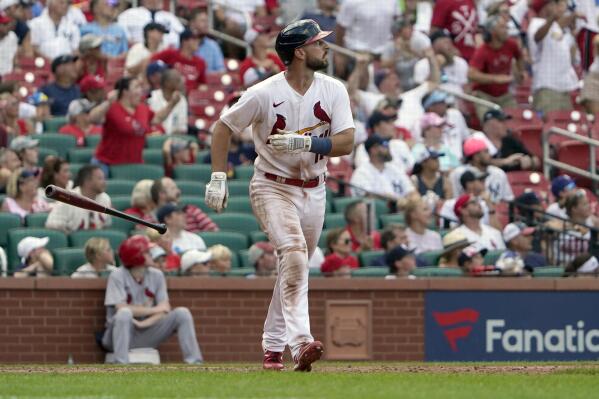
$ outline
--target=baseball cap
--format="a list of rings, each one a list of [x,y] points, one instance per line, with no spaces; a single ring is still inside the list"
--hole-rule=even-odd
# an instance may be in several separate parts
[[[159,222],[160,223],[164,223],[166,217],[170,216],[172,213],[177,212],[182,212],[182,208],[173,203],[168,203],[159,208],[156,215]]]
[[[459,266],[464,266],[465,263],[470,260],[476,255],[479,254],[484,257],[488,251],[486,248],[480,248],[475,245],[471,245],[463,249],[458,258],[458,262]]]
[[[440,29],[430,34],[430,39],[432,44],[433,43],[438,39],[447,38],[451,39],[451,35],[449,31],[446,29]]]
[[[180,33],[179,39],[180,37],[180,42],[182,42],[189,39],[195,38],[199,38],[200,36],[192,31],[191,29],[187,28]]]
[[[149,64],[148,65],[146,69],[146,76],[151,76],[155,74],[156,73],[160,73],[167,69],[167,64],[162,61],[158,60]]]
[[[516,197],[515,201],[516,205],[532,206],[541,204],[541,200],[535,192],[531,191],[527,191]]]
[[[421,117],[420,122],[422,132],[430,127],[440,127],[446,125],[447,123],[445,119],[437,114],[432,112],[427,112]]]
[[[576,188],[576,184],[574,180],[570,176],[566,175],[561,175],[556,177],[552,180],[551,187],[551,191],[554,197],[559,197],[559,194],[564,190],[570,191]]]
[[[374,77],[374,83],[377,88],[379,87],[382,82],[391,72],[389,69],[383,68],[375,72]]]
[[[260,34],[265,34],[270,32],[270,28],[259,24],[254,24],[251,28],[247,29],[244,35],[244,41],[251,45],[256,39]]]
[[[483,139],[471,137],[464,141],[463,146],[463,151],[464,157],[471,157],[477,153],[488,149],[486,142]]]
[[[437,159],[445,155],[445,153],[436,151],[436,150],[422,146],[423,147],[418,147],[414,150],[413,155],[415,163],[412,170],[412,174],[419,174],[422,170],[422,163],[429,159]]]
[[[195,249],[186,251],[181,258],[181,271],[185,272],[189,269],[196,264],[201,263],[205,263],[209,261],[212,257],[211,253],[208,251],[203,251]]]
[[[65,54],[57,57],[53,59],[51,66],[52,73],[55,73],[57,68],[61,65],[74,62],[79,58],[76,56],[71,55],[67,54]]]
[[[92,104],[89,100],[85,99],[78,99],[70,102],[68,109],[67,117],[77,116],[84,113],[88,113],[92,108]]]
[[[388,140],[383,139],[383,138],[376,134],[372,134],[364,143],[364,147],[367,153],[371,150],[370,149],[376,145],[379,145],[388,146]]]
[[[461,212],[464,207],[474,198],[472,195],[468,194],[462,194],[456,201],[454,205],[454,212],[456,216],[461,217]]]
[[[89,50],[100,47],[102,45],[103,39],[102,37],[94,34],[89,33],[80,38],[79,49],[80,53],[81,52]]]
[[[82,93],[86,93],[91,90],[104,89],[106,85],[104,78],[98,75],[86,75],[79,84],[80,90]]]
[[[153,260],[155,260],[158,258],[162,256],[166,256],[167,254],[165,250],[161,247],[157,245],[152,245],[150,248],[150,255]]]
[[[465,248],[471,244],[464,234],[458,230],[453,230],[448,233],[444,236],[442,241],[443,243],[443,254],[446,254],[456,249],[461,248]]]
[[[476,169],[469,169],[462,173],[460,177],[460,182],[461,186],[465,189],[466,188],[466,184],[477,180],[483,180],[487,178],[488,177],[488,173],[483,173]]]
[[[0,24],[7,24],[11,22],[12,20],[4,11],[0,11]]]
[[[9,7],[19,4],[19,0],[1,0],[0,3],[0,11],[3,11]]]
[[[372,128],[376,127],[379,123],[389,121],[395,121],[396,117],[392,115],[387,115],[379,111],[374,111],[369,118],[367,122],[367,127],[372,129]]]
[[[388,266],[391,267],[395,262],[400,260],[407,256],[415,254],[413,253],[415,252],[402,245],[399,245],[394,248],[386,255],[385,259]]]
[[[144,33],[146,33],[151,30],[157,30],[163,33],[169,33],[169,30],[163,25],[159,23],[155,22],[150,22],[144,26]]]
[[[260,257],[265,253],[274,253],[275,249],[273,245],[269,242],[264,241],[262,242],[258,242],[251,246],[248,252],[248,256],[250,265],[254,266]]]
[[[594,256],[590,254],[585,254],[577,257],[572,261],[568,268],[569,269],[573,269],[576,273],[581,274],[585,274],[596,273],[599,268],[599,260]]]
[[[18,136],[11,141],[10,145],[10,149],[16,152],[22,151],[23,150],[37,147],[39,144],[39,140],[30,138],[29,136]]]
[[[534,233],[535,229],[532,227],[530,227],[521,222],[513,222],[515,223],[510,223],[504,227],[502,234],[503,240],[507,243],[516,237],[521,234],[526,235],[530,235]]]
[[[447,93],[444,92],[439,90],[435,90],[423,97],[422,102],[422,106],[425,110],[431,106],[438,103],[447,103],[450,97]]]
[[[44,247],[49,243],[49,237],[45,237],[41,238],[29,236],[24,238],[18,243],[17,247],[17,251],[18,255],[21,259],[21,262],[24,264],[33,250]]]
[[[40,91],[37,91],[27,98],[27,102],[32,105],[37,106],[41,105],[42,104],[47,104],[51,102],[50,98],[44,93]]]
[[[513,118],[510,116],[505,114],[502,110],[493,109],[486,111],[483,117],[483,123],[484,123],[492,119],[496,119],[502,121],[504,121]]]

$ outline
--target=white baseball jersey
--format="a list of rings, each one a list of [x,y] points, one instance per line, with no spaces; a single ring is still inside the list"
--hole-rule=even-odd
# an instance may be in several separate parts
[[[403,197],[416,190],[413,183],[404,171],[390,162],[386,163],[384,169],[380,171],[372,165],[373,164],[369,162],[355,169],[351,179],[351,184],[360,189],[352,188],[352,195],[356,196],[365,195],[361,189],[377,194],[384,195]]]
[[[274,152],[268,144],[268,135],[277,134],[277,129],[292,131],[299,134],[323,137],[329,137],[350,128],[354,128],[354,124],[348,94],[343,84],[332,78],[320,73],[315,73],[313,83],[303,97],[290,86],[285,77],[284,71],[249,88],[235,105],[225,112],[220,118],[234,133],[240,133],[251,124],[254,143],[258,156],[255,162],[255,170],[288,178],[295,178],[308,180],[325,174],[327,157],[309,152],[281,155]]]
[[[490,164],[485,172],[489,174],[485,181],[485,188],[489,192],[492,202],[497,203],[501,201],[511,201],[514,199],[514,195],[506,174],[503,170]],[[471,170],[474,168],[469,165],[463,165],[454,169],[450,174],[450,180],[454,196],[460,196],[464,191],[460,182],[460,178],[466,170]]]

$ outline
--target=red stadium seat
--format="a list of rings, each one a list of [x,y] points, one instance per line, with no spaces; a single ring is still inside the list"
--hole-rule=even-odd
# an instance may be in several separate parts
[[[569,140],[561,143],[557,149],[557,160],[559,161],[584,170],[589,170],[590,162],[589,144],[588,144],[573,140]],[[581,177],[576,179],[577,185],[583,187],[591,187],[591,183],[590,179]],[[599,148],[596,152],[596,164],[599,164],[597,161],[599,158]]]
[[[538,194],[542,198],[547,198],[550,192],[550,184],[542,173],[529,171],[516,171],[507,173],[508,180],[516,197],[529,190],[531,190]]]
[[[528,150],[534,155],[538,157],[542,160],[542,149],[541,142],[543,127],[542,123],[530,123],[518,125],[513,129],[515,133],[520,139]]]

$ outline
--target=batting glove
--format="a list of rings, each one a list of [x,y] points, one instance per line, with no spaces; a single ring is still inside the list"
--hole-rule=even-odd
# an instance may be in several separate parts
[[[281,153],[295,153],[308,152],[311,147],[311,137],[300,135],[289,131],[277,130],[281,133],[269,136],[270,144],[274,151]]]
[[[219,212],[226,208],[228,199],[228,190],[226,181],[227,177],[225,172],[213,172],[211,175],[211,181],[206,185],[205,200],[206,204],[217,212]]]

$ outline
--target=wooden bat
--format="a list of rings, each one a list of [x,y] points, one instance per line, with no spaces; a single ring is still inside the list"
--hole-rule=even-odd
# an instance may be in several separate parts
[[[149,227],[163,234],[167,231],[166,224],[152,223],[137,217],[117,210],[109,207],[104,206],[93,200],[73,192],[68,191],[54,185],[50,185],[45,188],[45,195],[49,198],[73,206],[92,211],[106,214],[117,217],[139,224]]]

